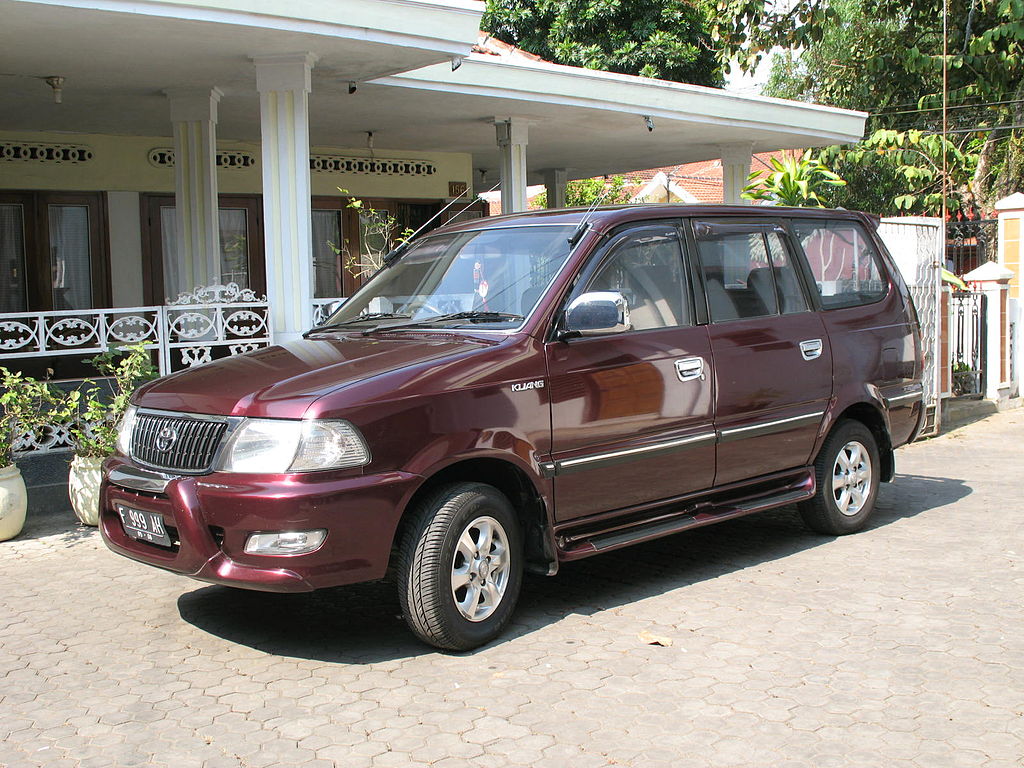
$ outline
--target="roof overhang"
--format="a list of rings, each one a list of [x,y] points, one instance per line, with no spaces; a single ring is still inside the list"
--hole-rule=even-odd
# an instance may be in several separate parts
[[[293,0],[286,3],[261,0],[0,0],[3,45],[0,49],[0,94],[5,107],[0,113],[0,128],[163,135],[169,128],[164,88],[218,86],[225,94],[224,114],[231,120],[233,97],[240,96],[241,123],[254,122],[258,136],[258,102],[255,91],[254,55],[312,52],[320,58],[314,71],[314,90],[327,81],[360,81],[466,56],[477,36],[484,4],[474,0]],[[65,103],[56,109],[43,78],[53,75],[65,76]]]
[[[528,57],[470,53],[484,5],[474,0],[197,0],[0,0],[5,42],[0,51],[0,130],[170,136],[171,128],[165,88],[217,86],[222,92],[217,133],[224,140],[260,140],[260,121],[252,55],[310,51],[320,57],[312,73],[309,120],[312,145],[362,148],[373,131],[375,149],[471,153],[477,173],[473,184],[486,189],[498,180],[499,160],[493,121],[516,117],[529,124],[527,158],[530,183],[541,182],[544,169],[567,168],[571,179],[718,158],[724,145],[747,147],[753,152],[854,142],[862,136],[866,114],[690,85],[551,64]],[[55,104],[43,77],[64,75],[64,104]],[[645,115],[654,121],[653,133],[645,128]],[[453,58],[463,60],[453,71]]]
[[[752,152],[853,143],[862,137],[867,114],[811,104],[736,93],[724,90],[552,64],[547,62],[474,53],[455,72],[449,65],[437,65],[374,80],[374,84],[405,91],[404,105],[412,114],[435,115],[436,121],[414,126],[420,141],[436,142],[455,131],[474,156],[475,166],[490,172],[500,167],[493,129],[485,124],[502,117],[521,118],[529,123],[528,163],[532,181],[538,180],[541,169],[567,167],[574,178],[696,161],[720,156],[723,145],[749,146]],[[644,118],[651,117],[655,129],[649,132]]]

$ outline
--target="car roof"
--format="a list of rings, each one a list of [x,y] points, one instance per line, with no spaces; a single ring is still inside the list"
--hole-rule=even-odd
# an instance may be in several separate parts
[[[595,208],[579,208],[545,209],[473,219],[439,227],[431,233],[452,232],[531,225],[577,225],[584,220],[589,221],[597,231],[605,231],[621,224],[639,220],[706,216],[756,218],[809,218],[850,219],[868,222],[871,218],[867,214],[841,209],[800,208],[795,207],[741,205],[638,204],[629,205],[602,206]]]

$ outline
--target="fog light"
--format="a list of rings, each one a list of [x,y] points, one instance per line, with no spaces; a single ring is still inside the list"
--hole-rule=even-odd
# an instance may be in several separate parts
[[[254,533],[248,537],[244,550],[246,554],[272,555],[293,555],[306,554],[314,551],[322,545],[326,537],[327,532],[324,528],[307,531],[289,531]]]

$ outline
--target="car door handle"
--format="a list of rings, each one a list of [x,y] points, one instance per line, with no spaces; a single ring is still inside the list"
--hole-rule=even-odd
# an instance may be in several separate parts
[[[674,361],[678,378],[683,382],[698,379],[703,379],[705,374],[703,358],[697,357],[692,357]]]
[[[817,358],[821,356],[823,349],[823,344],[821,339],[813,339],[800,342],[800,348],[803,359],[809,361]]]

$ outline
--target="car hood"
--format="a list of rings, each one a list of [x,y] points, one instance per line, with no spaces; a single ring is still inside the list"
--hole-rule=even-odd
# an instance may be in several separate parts
[[[301,418],[311,404],[328,393],[412,367],[427,366],[498,343],[492,339],[445,333],[396,333],[392,335],[375,334],[367,337],[347,334],[296,340],[218,361],[158,379],[142,387],[133,398],[133,402],[142,407],[196,413],[258,417]]]

